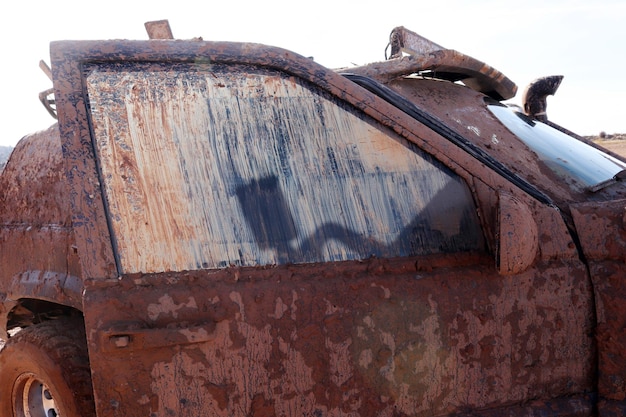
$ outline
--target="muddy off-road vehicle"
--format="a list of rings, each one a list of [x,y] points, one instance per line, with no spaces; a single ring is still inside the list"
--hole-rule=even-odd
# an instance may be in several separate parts
[[[624,160],[551,122],[546,115],[546,96],[554,93],[561,77],[543,77],[527,87],[520,108],[503,104],[516,94],[516,86],[500,72],[466,55],[442,47],[400,27],[392,31],[387,61],[335,71],[290,51],[256,44],[173,40],[166,22],[148,23],[150,41],[64,41],[51,43],[52,91],[41,97],[58,124],[20,140],[0,178],[0,321],[5,345],[0,355],[0,415],[42,417],[355,416],[617,416],[626,413],[626,193]]]

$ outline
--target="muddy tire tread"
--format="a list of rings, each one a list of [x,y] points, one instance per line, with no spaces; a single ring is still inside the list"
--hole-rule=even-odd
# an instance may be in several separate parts
[[[47,353],[55,362],[63,364],[65,382],[72,388],[75,400],[84,417],[95,416],[94,409],[93,393],[91,382],[91,377],[84,326],[81,319],[59,319],[38,324],[24,329],[8,340],[6,346],[0,354],[10,353],[13,347],[24,343],[32,345]]]

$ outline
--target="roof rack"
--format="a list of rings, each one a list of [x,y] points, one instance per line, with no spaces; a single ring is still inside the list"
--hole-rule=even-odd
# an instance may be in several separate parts
[[[497,100],[506,100],[514,97],[517,91],[517,86],[503,74],[494,68],[482,62],[454,50],[447,49],[403,27],[395,27],[391,33],[390,38],[391,55],[387,61],[373,63],[362,66],[341,70],[341,72],[363,75],[385,83],[397,78],[417,74],[455,82],[459,81],[471,88],[487,95]]]

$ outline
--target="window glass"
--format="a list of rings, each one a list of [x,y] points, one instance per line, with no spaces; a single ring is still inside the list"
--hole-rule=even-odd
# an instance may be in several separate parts
[[[615,176],[626,168],[626,164],[611,156],[548,125],[530,118],[514,108],[498,105],[488,105],[489,110],[513,133],[535,152],[542,161],[556,174],[573,185],[594,191],[613,180]]]
[[[87,83],[95,141],[118,259],[124,272],[147,272],[292,263],[323,262],[475,250],[483,247],[482,234],[469,190],[454,174],[398,136],[325,93],[281,73],[250,68],[194,65],[153,69],[96,66],[89,71]]]

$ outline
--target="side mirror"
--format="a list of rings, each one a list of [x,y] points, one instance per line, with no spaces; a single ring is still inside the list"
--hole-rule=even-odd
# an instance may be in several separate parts
[[[498,272],[502,275],[512,275],[524,272],[533,264],[538,252],[538,229],[531,210],[528,206],[509,194],[500,192],[499,196],[498,219],[498,232],[496,254],[496,261]]]

